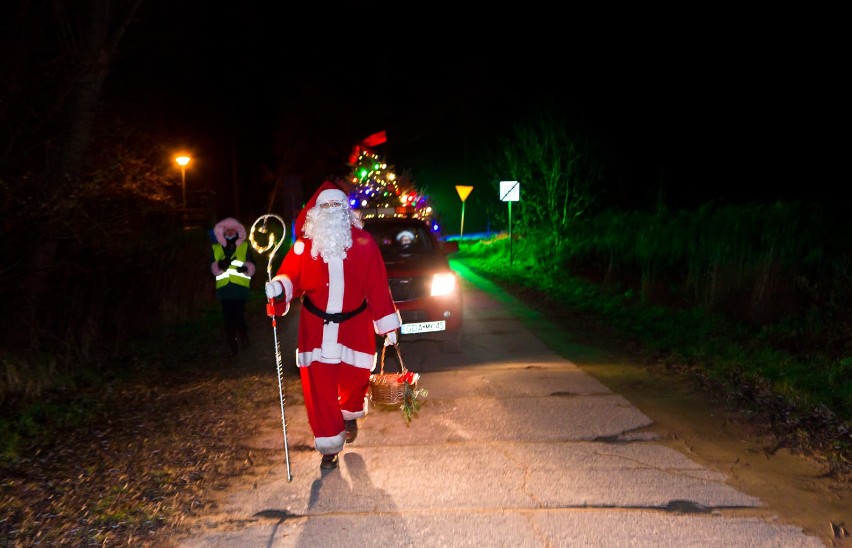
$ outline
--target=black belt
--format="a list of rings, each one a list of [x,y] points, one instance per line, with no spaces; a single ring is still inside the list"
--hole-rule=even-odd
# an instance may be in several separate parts
[[[330,313],[321,310],[314,305],[306,295],[302,295],[302,302],[306,309],[324,320],[324,324],[335,323],[340,323],[357,315],[364,311],[367,307],[367,302],[365,299],[358,308],[350,312]]]

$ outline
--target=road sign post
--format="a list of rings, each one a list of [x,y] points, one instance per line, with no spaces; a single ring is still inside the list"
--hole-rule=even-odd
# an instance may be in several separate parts
[[[462,208],[460,230],[460,239],[463,238],[464,215],[465,209],[465,203],[466,199],[470,193],[473,189],[473,186],[468,186],[456,185],[455,187],[459,195],[462,202]]]
[[[512,233],[512,202],[519,201],[520,197],[520,183],[517,181],[500,181],[500,197],[501,201],[508,202],[508,208],[509,235],[510,245],[510,266],[513,262],[513,251],[512,244],[513,240]]]

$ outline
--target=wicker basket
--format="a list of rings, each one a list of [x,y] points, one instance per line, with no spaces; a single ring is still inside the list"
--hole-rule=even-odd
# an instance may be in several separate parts
[[[407,373],[399,348],[399,344],[395,345],[397,358],[399,362],[400,371],[396,373],[385,373],[384,369],[385,361],[385,357],[387,346],[382,347],[380,366],[380,373],[370,375],[370,402],[382,405],[393,405],[402,403],[404,399],[406,382],[400,382],[400,378]],[[412,389],[416,388],[416,381],[409,384]]]

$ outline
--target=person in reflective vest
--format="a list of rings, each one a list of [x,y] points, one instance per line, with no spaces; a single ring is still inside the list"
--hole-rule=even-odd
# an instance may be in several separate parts
[[[212,245],[212,258],[210,269],[215,278],[216,295],[222,306],[226,339],[232,355],[237,355],[239,351],[238,341],[245,350],[249,345],[248,328],[245,316],[245,306],[250,296],[250,283],[256,267],[250,246],[247,240],[245,227],[235,219],[229,217],[217,222],[212,231],[216,241]]]

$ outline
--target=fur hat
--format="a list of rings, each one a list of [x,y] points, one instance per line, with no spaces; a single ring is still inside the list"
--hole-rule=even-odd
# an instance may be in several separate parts
[[[217,242],[223,246],[227,244],[224,233],[229,229],[232,229],[236,231],[237,235],[236,245],[239,246],[246,240],[246,229],[240,222],[233,218],[228,217],[221,220],[214,226],[214,234]]]

